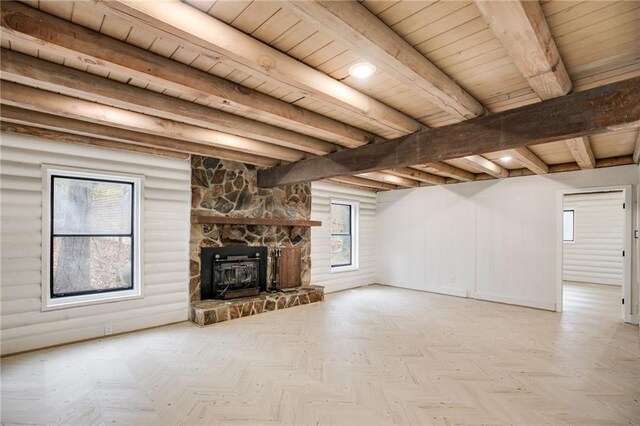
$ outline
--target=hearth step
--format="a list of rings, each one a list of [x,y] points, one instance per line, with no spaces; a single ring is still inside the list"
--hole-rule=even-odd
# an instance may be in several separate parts
[[[288,308],[300,305],[324,301],[324,286],[311,285],[283,290],[276,293],[263,292],[256,296],[229,300],[207,300],[192,302],[189,315],[191,321],[200,326],[204,326],[242,317],[250,316],[264,312]]]

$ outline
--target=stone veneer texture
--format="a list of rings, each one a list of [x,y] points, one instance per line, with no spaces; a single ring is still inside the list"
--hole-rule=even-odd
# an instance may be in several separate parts
[[[310,184],[298,184],[266,189],[257,189],[257,167],[231,161],[192,155],[191,160],[192,215],[202,215],[247,218],[270,218],[304,220],[309,220],[311,213],[311,191]],[[310,227],[197,224],[192,223],[190,245],[190,298],[191,302],[200,300],[200,252],[202,247],[243,246],[267,246],[270,250],[275,247],[301,247],[301,285],[310,285]],[[267,268],[267,277],[271,276],[270,256]]]
[[[288,289],[275,293],[262,293],[258,296],[246,298],[233,299],[228,301],[220,300],[210,300],[194,302],[191,304],[189,315],[190,320],[200,326],[205,326],[229,320],[259,314],[265,312],[293,307],[306,304],[319,302],[324,300],[324,287],[311,285],[292,289]]]

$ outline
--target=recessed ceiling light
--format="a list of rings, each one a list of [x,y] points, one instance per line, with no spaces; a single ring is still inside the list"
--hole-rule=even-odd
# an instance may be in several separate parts
[[[508,161],[512,160],[512,157],[510,156],[504,156],[500,157],[500,160],[504,161]]]
[[[376,67],[372,64],[368,62],[360,62],[352,65],[349,69],[349,74],[354,77],[361,79],[364,79],[369,77],[376,71]]]

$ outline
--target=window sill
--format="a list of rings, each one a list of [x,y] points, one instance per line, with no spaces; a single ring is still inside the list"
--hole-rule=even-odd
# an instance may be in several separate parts
[[[350,272],[359,270],[359,267],[355,265],[347,265],[349,266],[332,267],[330,271],[331,274],[335,273]]]
[[[48,299],[43,301],[42,311],[48,311],[93,305],[137,299],[144,298],[139,289],[122,291],[116,294],[112,293],[96,294],[66,297],[61,299]]]

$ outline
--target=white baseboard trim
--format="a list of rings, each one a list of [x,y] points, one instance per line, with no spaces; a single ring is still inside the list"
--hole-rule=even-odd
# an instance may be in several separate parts
[[[640,314],[633,314],[629,316],[629,323],[636,325],[638,325],[640,322]]]
[[[330,284],[314,283],[314,285],[321,285],[325,287],[325,294],[328,294],[341,291],[357,288],[364,287],[372,284],[355,284],[351,283],[345,284]]]
[[[556,312],[556,306],[555,302],[546,302],[524,299],[515,298],[511,297],[498,295],[490,293],[476,292],[475,295],[475,299],[502,303],[533,308],[552,311]]]
[[[391,287],[401,288],[406,289],[434,293],[459,297],[468,298],[468,293],[466,289],[460,289],[444,287],[433,286],[421,287],[413,286],[409,284],[402,283],[397,285],[383,284],[380,285],[385,285]]]

